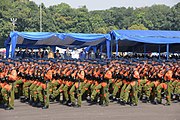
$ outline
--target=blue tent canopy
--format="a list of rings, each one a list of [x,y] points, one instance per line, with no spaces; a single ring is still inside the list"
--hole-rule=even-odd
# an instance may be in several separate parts
[[[106,44],[107,49],[107,53],[108,59],[110,56],[110,44],[111,38],[110,34],[91,34],[73,33],[62,33],[44,32],[21,32],[13,31],[15,32],[11,32],[9,37],[5,42],[6,52],[6,56],[10,56],[9,55],[10,44],[11,46],[12,44],[11,57],[14,57],[15,49],[17,47],[30,47],[34,46],[35,48],[45,46],[57,46],[61,47],[80,48],[90,46],[96,46],[102,44]]]
[[[110,33],[114,36],[115,40],[128,40],[132,41],[145,43],[158,44],[167,44],[180,43],[180,31],[164,31],[156,30],[158,31],[152,30],[115,30],[111,31],[112,32]]]
[[[115,39],[116,45],[116,55],[118,55],[118,41],[123,41],[121,40],[126,41],[124,40],[129,41],[138,42],[146,44],[158,44],[156,45],[166,44],[167,46],[167,60],[168,58],[169,48],[169,44],[173,44],[180,43],[180,31],[168,31],[152,30],[114,30],[110,32],[111,36]]]

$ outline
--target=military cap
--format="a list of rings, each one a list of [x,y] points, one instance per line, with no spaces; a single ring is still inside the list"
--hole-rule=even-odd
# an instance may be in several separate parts
[[[91,62],[91,64],[97,64],[97,62]]]
[[[121,64],[126,64],[126,62],[121,62]]]
[[[33,61],[33,63],[37,63],[37,61]]]
[[[51,58],[44,59],[47,61],[51,61],[55,59],[52,58]]]
[[[61,60],[57,60],[57,62],[61,62],[62,63],[63,62],[62,58]]]
[[[79,65],[76,63],[72,63],[77,66]]]
[[[84,64],[79,64],[79,66],[84,66]]]
[[[162,66],[164,64],[161,63],[157,64]]]
[[[54,60],[53,63],[57,63],[58,62]]]
[[[144,64],[144,62],[139,62],[140,64]]]
[[[55,62],[57,61],[53,59],[49,59],[49,61],[54,63]]]
[[[9,62],[5,62],[5,65],[9,65]]]
[[[153,64],[153,66],[158,66],[158,64]]]
[[[98,58],[94,59],[94,61],[100,61],[100,59],[96,59]]]
[[[44,62],[44,65],[50,65],[50,63],[48,62]]]
[[[137,59],[133,58],[132,59],[131,58],[132,62],[137,62]]]
[[[172,59],[172,62],[176,63],[177,62],[176,59]]]
[[[37,58],[37,60],[43,60],[41,58]]]
[[[41,60],[47,61],[49,59],[47,58],[42,58]]]
[[[117,60],[124,60],[121,58],[117,58]]]
[[[170,60],[165,60],[165,62],[170,62]]]
[[[45,62],[41,62],[41,65],[45,65],[46,63]]]
[[[37,58],[33,58],[34,62],[35,61],[39,60]]]
[[[31,59],[29,59],[29,62],[35,62]]]
[[[108,64],[105,63],[107,62],[100,62],[99,64],[103,66]]]
[[[39,65],[43,64],[41,62],[37,62],[38,66]]]
[[[7,58],[7,60],[13,60],[13,58]]]
[[[16,61],[19,61],[19,58],[15,58],[12,60]]]
[[[52,60],[56,61],[59,59],[55,58]]]
[[[129,65],[133,66],[137,66],[137,64],[130,63],[132,64]]]
[[[27,61],[23,59],[22,61],[21,59],[21,62],[25,62]]]
[[[13,62],[9,62],[9,64],[15,65],[15,63]]]
[[[4,63],[4,61],[2,60],[0,60],[0,63]]]
[[[24,59],[21,61],[25,62],[29,62],[29,60],[28,59]]]

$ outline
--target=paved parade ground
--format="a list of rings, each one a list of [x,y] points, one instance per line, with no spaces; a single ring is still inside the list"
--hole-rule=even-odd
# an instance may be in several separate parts
[[[89,106],[88,102],[83,102],[82,107],[80,108],[74,108],[62,105],[59,105],[59,103],[51,103],[49,109],[43,110],[40,108],[33,107],[25,103],[20,103],[18,99],[15,102],[15,110],[9,111],[3,110],[5,109],[0,108],[0,120],[180,120],[180,103],[174,103],[170,106],[157,105],[153,105],[149,103],[147,104],[139,102],[139,105],[137,106],[132,107],[128,105],[124,106],[114,103],[109,103],[111,104],[107,107],[102,107],[98,105]]]

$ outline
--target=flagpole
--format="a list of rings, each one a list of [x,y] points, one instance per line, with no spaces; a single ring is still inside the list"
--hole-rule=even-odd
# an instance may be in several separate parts
[[[41,5],[43,4],[40,4],[40,32],[42,32],[42,6]]]

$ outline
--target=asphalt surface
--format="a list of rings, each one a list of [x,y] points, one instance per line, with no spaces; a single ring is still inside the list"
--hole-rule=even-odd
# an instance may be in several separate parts
[[[123,106],[116,103],[110,103],[110,105],[106,107],[102,107],[98,105],[89,106],[88,102],[83,102],[83,104],[81,108],[74,108],[62,105],[58,103],[51,103],[49,109],[44,110],[40,108],[33,107],[25,103],[20,103],[19,100],[15,100],[15,109],[10,111],[7,111],[1,108],[0,109],[0,120],[180,120],[180,103],[172,103],[171,106],[158,105],[154,105],[149,103],[148,104],[139,102],[138,106],[131,107],[130,105]]]

